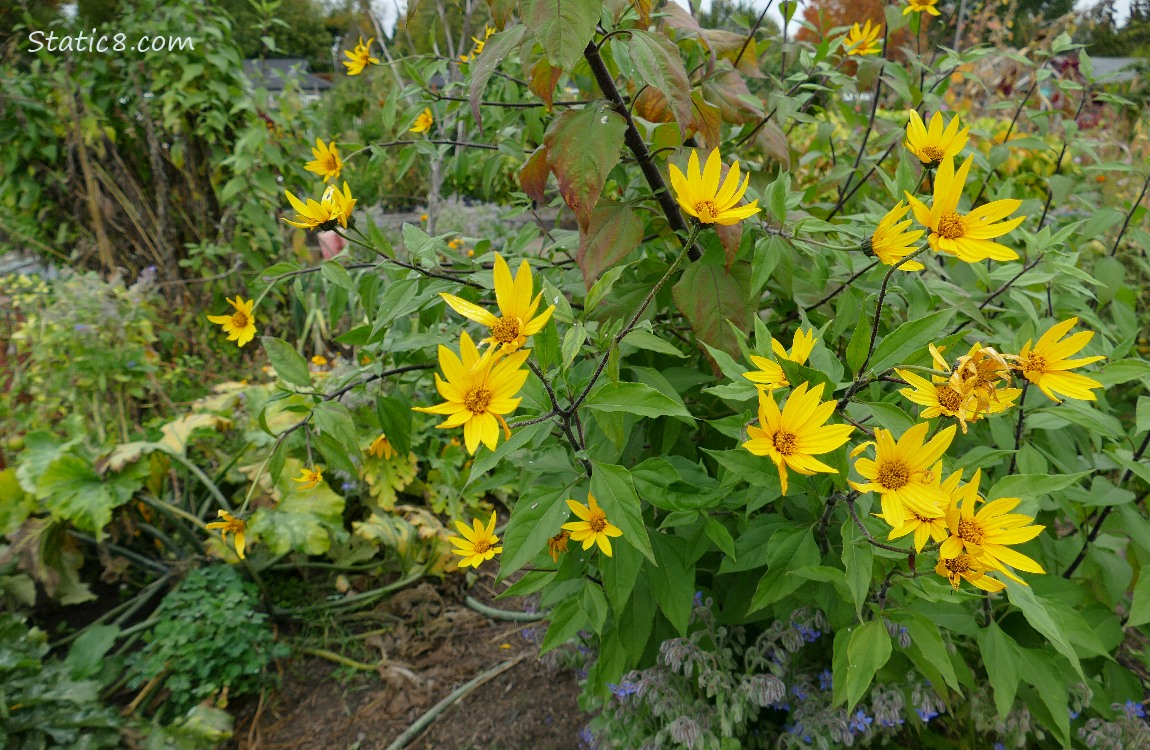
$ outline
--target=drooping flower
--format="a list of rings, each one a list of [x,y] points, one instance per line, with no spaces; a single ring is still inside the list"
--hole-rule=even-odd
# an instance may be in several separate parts
[[[485,33],[483,39],[472,36],[471,38],[475,46],[470,54],[461,54],[459,58],[461,62],[466,63],[471,61],[478,57],[484,50],[487,39],[495,33],[495,29],[489,25],[485,25]]]
[[[623,535],[622,531],[607,520],[605,512],[601,508],[593,495],[588,494],[588,506],[571,499],[567,499],[567,504],[571,510],[580,520],[563,524],[562,529],[571,532],[571,539],[582,543],[584,551],[596,544],[605,556],[612,557],[612,548],[609,537],[619,537]]]
[[[969,263],[990,259],[1003,261],[1016,260],[1019,256],[1015,251],[992,240],[1002,236],[1016,228],[1026,217],[1022,216],[1003,221],[1021,205],[1021,200],[1006,199],[989,202],[965,214],[959,213],[958,206],[973,159],[971,155],[956,172],[953,158],[944,158],[938,169],[934,186],[933,202],[930,208],[909,193],[905,194],[912,207],[917,220],[932,231],[927,240],[934,251],[949,254]]]
[[[809,476],[818,473],[837,473],[836,469],[826,465],[814,457],[837,449],[847,441],[854,428],[849,425],[825,425],[835,408],[835,401],[822,402],[823,382],[808,390],[808,383],[801,383],[790,394],[782,410],[778,408],[771,394],[759,391],[758,426],[747,427],[749,440],[742,444],[751,454],[768,457],[777,465],[782,493],[786,495],[788,484],[787,469]]]
[[[427,132],[433,123],[433,117],[430,108],[426,108],[417,117],[409,132],[422,133]]]
[[[361,74],[368,64],[379,64],[380,60],[371,56],[370,47],[374,41],[374,37],[370,38],[365,45],[361,36],[353,51],[345,51],[344,54],[350,59],[342,63],[347,69],[347,74],[352,76]]]
[[[318,229],[322,231],[333,229],[337,223],[345,228],[356,203],[350,192],[348,184],[344,182],[342,191],[334,185],[327,186],[319,202],[308,197],[306,205],[289,191],[285,191],[289,201],[297,213],[296,220],[284,219],[287,224],[305,229]]]
[[[305,467],[301,467],[300,476],[293,478],[293,481],[299,483],[298,489],[303,490],[307,490],[315,488],[323,481],[322,468],[318,466],[309,469]]]
[[[769,391],[779,388],[789,387],[789,383],[781,366],[776,361],[751,354],[750,359],[759,370],[743,373],[744,377],[754,383],[761,389]],[[814,329],[810,329],[804,333],[800,328],[795,331],[790,352],[776,339],[771,338],[771,348],[776,357],[794,362],[800,365],[805,364],[815,344]]]
[[[381,433],[369,446],[368,453],[373,456],[389,460],[398,454],[389,440],[386,435]]]
[[[949,380],[951,387],[964,395],[974,396],[975,401],[974,416],[983,411],[993,413],[1007,408],[1009,401],[1021,391],[1014,389],[999,389],[1001,384],[1009,385],[1011,381],[1010,366],[1004,355],[989,347],[985,347],[980,343],[975,343],[966,355],[962,355],[957,359]],[[936,364],[941,360],[941,352],[931,345],[932,357],[936,357]],[[1008,399],[1005,406],[1001,406],[1004,398]],[[943,360],[944,369],[948,369]]]
[[[952,558],[939,557],[935,570],[937,574],[947,578],[954,589],[958,590],[963,579],[982,590],[993,593],[1005,589],[1005,584],[987,575],[989,567],[972,556],[964,553]]]
[[[899,262],[916,251],[914,246],[925,232],[921,229],[908,231],[907,228],[913,223],[911,219],[902,220],[911,207],[907,204],[901,201],[883,217],[872,236],[863,246],[864,251],[870,250],[884,265],[897,266],[900,271],[920,271],[925,267],[915,259],[899,264]]]
[[[907,382],[910,387],[898,390],[902,395],[909,400],[924,407],[920,412],[920,418],[929,419],[941,416],[958,419],[963,433],[967,433],[967,424],[977,420],[981,415],[998,413],[1013,406],[1013,401],[1021,394],[1021,389],[992,389],[993,397],[985,408],[981,408],[978,396],[974,393],[963,393],[951,384],[950,378],[933,375],[930,381],[908,370],[896,369],[896,373]]]
[[[207,317],[210,322],[221,326],[224,332],[228,333],[227,341],[236,341],[238,347],[242,347],[248,343],[254,338],[256,331],[253,309],[255,300],[243,300],[242,296],[237,295],[234,300],[226,299],[233,308],[233,313],[222,315],[208,315]]]
[[[501,425],[506,439],[510,439],[510,430],[504,417],[517,408],[521,400],[516,396],[526,380],[529,371],[520,368],[531,352],[523,349],[499,358],[495,349],[490,349],[481,356],[469,335],[465,331],[461,335],[459,356],[441,344],[438,351],[439,362],[444,378],[436,374],[437,389],[446,402],[432,407],[413,407],[417,411],[448,416],[437,428],[446,429],[463,426],[464,442],[469,453],[474,454],[481,442],[493,451],[496,447]]]
[[[978,491],[982,470],[976,470],[970,482],[954,490],[951,494],[946,516],[947,525],[951,535],[942,545],[939,551],[940,557],[950,559],[966,554],[991,569],[1001,572],[1013,580],[1026,585],[1010,568],[1014,568],[1027,572],[1043,574],[1044,570],[1035,560],[1012,549],[1009,545],[1020,544],[1035,538],[1045,527],[1030,525],[1034,518],[1026,515],[1009,513],[1022,501],[1018,498],[1000,498],[987,503],[976,512],[975,506],[981,499]]]
[[[902,14],[907,15],[913,12],[925,12],[934,16],[940,16],[940,12],[936,6],[939,0],[907,0],[907,6],[903,9]]]
[[[858,458],[854,465],[856,471],[868,481],[861,483],[850,482],[860,492],[880,492],[883,518],[894,528],[901,527],[910,511],[929,518],[946,505],[947,498],[935,480],[931,467],[941,458],[954,438],[956,426],[950,425],[927,442],[928,423],[923,422],[910,427],[896,442],[892,433],[882,428],[875,428],[875,440],[861,444],[852,451],[852,456],[856,456],[869,446],[875,446],[875,459]]]
[[[740,170],[737,160],[731,167],[725,179],[720,186],[722,160],[717,148],[710,152],[704,168],[700,170],[697,150],[691,150],[686,176],[673,163],[669,169],[670,179],[678,202],[684,211],[704,224],[732,225],[759,212],[757,199],[744,206],[737,206],[749,185],[749,172],[740,186]]]
[[[882,47],[879,37],[882,30],[882,24],[874,24],[868,19],[863,27],[855,23],[842,41],[848,55],[869,55],[881,53]]]
[[[322,177],[324,182],[337,179],[341,172],[343,164],[334,140],[326,146],[321,139],[317,138],[316,147],[311,149],[314,159],[305,164],[305,169]]]
[[[909,510],[900,525],[891,524],[893,528],[888,536],[888,540],[895,540],[910,534],[914,535],[913,540],[916,551],[921,552],[929,539],[939,542],[945,541],[948,536],[944,507],[938,507],[930,514],[919,514]],[[941,492],[947,495],[957,486],[961,478],[962,471],[953,472],[945,482],[941,482],[942,472],[942,462],[937,462],[931,471],[934,482],[939,484]],[[884,516],[880,515],[883,520],[887,520]]]
[[[1015,359],[1016,366],[1027,380],[1039,387],[1043,393],[1056,402],[1060,402],[1059,394],[1072,399],[1095,401],[1096,397],[1092,389],[1104,387],[1099,381],[1068,370],[1105,359],[1102,355],[1073,359],[1068,359],[1087,345],[1094,335],[1094,331],[1085,331],[1063,338],[1078,322],[1077,317],[1072,317],[1053,326],[1044,333],[1034,345],[1029,339]]]
[[[455,525],[463,538],[452,536],[448,540],[458,548],[453,550],[453,554],[461,556],[457,566],[478,568],[482,563],[493,558],[497,554],[502,553],[502,546],[498,546],[499,538],[494,532],[497,514],[493,512],[488,523],[485,528],[477,518],[473,519],[471,527],[459,520],[455,520]]]
[[[969,127],[959,129],[960,119],[956,114],[944,129],[941,113],[936,111],[929,121],[929,126],[924,123],[917,111],[912,109],[909,113],[905,145],[926,167],[933,168],[939,166],[944,159],[956,157],[963,149],[969,140]]]
[[[571,533],[565,529],[561,529],[559,533],[549,538],[547,543],[549,555],[554,562],[558,562],[559,555],[567,551],[568,547],[568,540],[571,536]]]
[[[246,521],[220,509],[216,515],[223,520],[209,523],[204,526],[210,530],[221,529],[221,539],[226,545],[228,533],[234,534],[234,547],[239,558],[244,560],[246,546],[245,541],[246,527]]]
[[[484,308],[447,293],[439,294],[458,314],[490,328],[490,336],[482,341],[493,346],[498,345],[503,354],[514,352],[526,343],[527,338],[539,332],[546,324],[554,310],[554,304],[536,316],[542,297],[542,291],[532,298],[533,286],[532,273],[527,261],[523,259],[514,279],[505,260],[496,252],[493,272],[494,277],[496,300],[500,313],[500,318]]]

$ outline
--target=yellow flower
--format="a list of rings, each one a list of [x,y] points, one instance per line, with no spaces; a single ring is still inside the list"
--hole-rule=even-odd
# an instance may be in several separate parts
[[[910,511],[929,518],[946,505],[947,499],[930,469],[940,459],[954,438],[956,428],[953,424],[924,444],[929,427],[925,421],[909,428],[896,443],[891,432],[881,428],[875,428],[875,441],[861,444],[851,452],[854,457],[871,445],[875,446],[875,459],[859,458],[855,461],[854,468],[868,482],[851,484],[857,491],[880,493],[883,518],[894,528],[901,527]]]
[[[1045,332],[1034,346],[1029,339],[1015,359],[1016,365],[1026,379],[1037,386],[1052,400],[1059,402],[1058,394],[1076,400],[1097,400],[1091,389],[1104,387],[1100,382],[1068,370],[1105,359],[1105,356],[1092,356],[1076,359],[1067,359],[1087,345],[1094,335],[1093,331],[1083,331],[1066,338],[1062,338],[1079,322],[1075,316],[1055,325]]]
[[[976,421],[982,412],[989,414],[999,413],[1011,407],[1014,401],[1020,394],[1022,390],[1010,388],[999,390],[992,388],[991,393],[993,397],[985,408],[981,408],[978,396],[973,393],[964,393],[951,384],[950,378],[934,375],[930,381],[908,370],[896,369],[896,373],[912,387],[900,389],[900,393],[909,400],[924,407],[920,412],[920,418],[927,419],[942,416],[958,419],[963,433],[967,433],[967,423]]]
[[[1011,383],[1010,366],[1005,357],[992,348],[975,343],[967,355],[959,356],[949,381],[951,387],[965,395],[973,395],[977,401],[974,412],[987,411],[992,413],[1001,411],[1007,407],[995,408],[996,404],[1000,404],[1003,396],[1009,396],[1014,389],[997,390],[1000,382]],[[939,351],[932,346],[932,357]],[[935,361],[941,360],[940,352]],[[943,369],[949,369],[944,364]]]
[[[597,543],[600,549],[608,557],[612,557],[612,549],[609,537],[620,537],[623,533],[620,529],[609,522],[593,495],[588,495],[589,507],[570,498],[566,501],[570,509],[581,520],[564,524],[561,528],[571,532],[570,538],[577,542],[582,542],[584,551]]]
[[[464,430],[464,440],[469,453],[474,454],[481,442],[493,451],[498,441],[499,427],[503,427],[506,439],[510,439],[510,430],[503,416],[518,408],[521,399],[515,396],[526,381],[529,371],[520,369],[531,350],[520,350],[502,358],[496,357],[496,349],[490,349],[481,356],[471,339],[465,331],[461,336],[459,356],[441,344],[438,351],[440,367],[446,380],[436,374],[437,389],[446,402],[432,407],[413,407],[417,411],[448,416],[438,427],[444,429],[462,426]]]
[[[564,528],[559,533],[548,539],[548,552],[554,562],[558,562],[559,555],[566,552],[568,548],[568,540],[572,534]]]
[[[967,144],[969,136],[969,127],[959,129],[960,121],[958,115],[954,116],[944,130],[941,113],[936,111],[929,122],[929,127],[925,125],[917,111],[912,109],[909,113],[905,146],[925,165],[932,168],[937,166],[945,159],[957,156]]]
[[[322,355],[314,355],[310,360],[312,364],[318,367],[323,367],[327,365],[328,361],[326,357]]]
[[[209,322],[221,325],[223,330],[229,334],[227,341],[236,341],[238,347],[242,347],[252,340],[256,334],[255,319],[253,311],[254,300],[245,301],[238,294],[234,300],[228,299],[228,303],[235,309],[231,315],[207,315]]]
[[[246,521],[220,509],[217,515],[224,520],[206,524],[205,529],[221,529],[221,539],[226,545],[228,533],[234,534],[234,547],[239,558],[245,559],[245,547]]]
[[[536,317],[542,296],[542,291],[532,298],[533,286],[533,276],[527,261],[523,260],[513,279],[507,262],[497,253],[494,264],[494,277],[496,301],[500,311],[500,318],[486,309],[448,293],[439,294],[451,308],[463,316],[490,328],[490,336],[482,341],[493,346],[498,345],[502,353],[512,353],[524,345],[528,337],[542,330],[555,308],[551,306]]]
[[[813,457],[836,450],[847,441],[854,428],[849,425],[825,425],[835,408],[835,401],[820,402],[824,384],[820,383],[808,391],[808,383],[801,383],[793,390],[781,411],[770,394],[759,391],[758,426],[747,427],[749,440],[741,445],[754,455],[769,457],[777,465],[783,495],[788,491],[787,468],[808,476],[818,473],[838,473],[835,469]]]
[[[466,54],[460,55],[460,62],[468,62],[479,56],[484,50],[486,41],[491,35],[495,33],[495,29],[489,25],[485,25],[485,34],[483,40],[473,36],[471,38],[476,45],[470,55]]]
[[[463,246],[463,238],[453,238],[447,242],[449,248],[453,250],[457,250]]]
[[[502,546],[497,546],[499,538],[494,532],[497,514],[493,512],[486,528],[482,525],[478,519],[473,519],[471,527],[459,520],[455,520],[456,527],[463,537],[449,537],[449,541],[458,548],[452,553],[463,557],[458,562],[459,567],[469,567],[478,568],[484,561],[492,559],[495,555],[502,552]]]
[[[385,459],[390,459],[397,455],[397,453],[385,434],[380,434],[370,445],[368,451],[369,454],[376,457],[381,457]]]
[[[931,15],[940,17],[940,13],[936,7],[938,0],[907,0],[907,5],[901,14],[906,15],[912,12],[926,12]]]
[[[347,183],[344,181],[342,193],[334,184],[326,188],[319,203],[309,198],[306,205],[289,191],[285,191],[288,199],[297,213],[296,220],[284,219],[290,225],[306,229],[331,230],[338,223],[345,228],[357,201],[352,197]]]
[[[948,536],[944,508],[937,508],[930,514],[908,513],[901,525],[894,526],[887,539],[894,540],[913,533],[915,550],[921,552],[929,538],[937,542],[944,542]],[[935,483],[939,483],[941,491],[948,494],[957,486],[961,478],[962,471],[954,472],[945,482],[941,482],[942,470],[942,462],[937,462],[931,471]],[[880,514],[879,518],[887,519]]]
[[[372,36],[365,45],[361,36],[354,50],[350,52],[346,51],[343,53],[350,59],[342,63],[347,69],[347,74],[352,76],[361,74],[368,64],[379,64],[379,59],[371,56],[370,47],[375,39]]]
[[[965,215],[958,213],[958,206],[973,159],[971,155],[956,172],[952,158],[944,159],[938,169],[934,187],[933,203],[929,209],[915,197],[906,193],[917,220],[932,231],[928,239],[933,250],[949,254],[970,263],[989,259],[1007,261],[1019,258],[1015,251],[991,240],[1000,237],[1017,227],[1027,217],[1016,217],[1007,221],[1002,221],[1022,204],[1019,200],[1007,199],[988,202]]]
[[[1035,560],[1012,549],[1008,545],[1020,544],[1034,539],[1045,527],[1030,525],[1034,517],[1010,513],[1021,501],[1017,498],[1002,498],[986,503],[976,514],[975,506],[980,500],[978,489],[982,471],[976,470],[970,482],[956,489],[951,495],[945,519],[951,535],[942,545],[939,552],[941,558],[956,558],[965,553],[989,568],[1001,572],[1013,580],[1026,585],[1010,568],[1038,574],[1046,573]]]
[[[865,25],[861,27],[856,21],[846,35],[843,42],[848,55],[864,55],[879,54],[882,49],[879,37],[883,27],[877,24],[873,26],[871,20],[866,20]]]
[[[947,578],[954,589],[958,591],[962,579],[987,592],[997,592],[1005,589],[1005,584],[998,580],[985,575],[989,568],[971,555],[961,554],[954,558],[939,558],[935,570],[937,574]]]
[[[759,370],[744,373],[744,377],[754,383],[762,390],[771,391],[775,389],[789,387],[790,383],[786,379],[783,369],[777,362],[764,357],[750,355],[751,361]],[[800,329],[796,330],[792,342],[792,347],[789,353],[780,342],[772,337],[771,348],[776,357],[794,362],[800,365],[805,364],[815,344],[814,329],[810,329],[805,333]]]
[[[315,173],[323,178],[323,182],[338,179],[343,165],[334,141],[325,146],[322,140],[317,138],[316,147],[311,149],[314,159],[305,164],[305,169]]]
[[[686,176],[674,164],[670,165],[669,174],[678,202],[684,211],[704,224],[732,225],[759,212],[756,199],[746,206],[736,207],[749,185],[749,175],[739,184],[740,172],[738,161],[734,163],[720,186],[722,162],[718,149],[710,151],[704,169],[700,171],[697,151],[691,150]]]
[[[427,222],[429,217],[427,213],[421,213],[419,217],[420,222]]]
[[[924,234],[923,230],[905,231],[912,224],[912,220],[903,218],[910,209],[910,206],[901,201],[883,217],[871,238],[863,246],[864,251],[869,250],[885,264],[891,266],[898,266],[899,270],[910,271],[919,271],[925,267],[920,262],[913,260],[898,265],[901,260],[916,250],[914,246]]]
[[[299,483],[298,489],[303,490],[313,489],[318,486],[323,479],[322,474],[322,469],[317,466],[310,469],[301,466],[301,472],[299,477],[293,478],[293,481]]]
[[[427,132],[433,123],[433,119],[431,111],[428,107],[419,114],[409,132],[422,133]]]

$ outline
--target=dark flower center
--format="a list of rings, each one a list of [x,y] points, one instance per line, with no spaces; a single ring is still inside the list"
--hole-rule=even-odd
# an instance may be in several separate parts
[[[888,490],[896,490],[904,486],[909,483],[911,475],[909,467],[903,461],[888,461],[882,463],[878,470],[876,479],[878,483]]]
[[[490,403],[492,396],[491,391],[481,386],[469,390],[465,395],[463,401],[465,407],[474,414],[481,414],[485,413]]]

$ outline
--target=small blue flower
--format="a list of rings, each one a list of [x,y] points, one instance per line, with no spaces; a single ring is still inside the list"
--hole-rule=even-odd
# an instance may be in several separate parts
[[[1128,699],[1122,707],[1128,718],[1138,717],[1136,718],[1145,718],[1145,711],[1142,704]]]
[[[864,733],[868,730],[869,726],[873,721],[872,717],[866,715],[864,711],[860,708],[850,720],[849,727],[852,732]]]
[[[819,690],[824,691],[831,690],[833,686],[833,677],[832,672],[828,669],[824,669],[819,676]]]
[[[794,628],[802,637],[806,642],[810,643],[816,641],[821,635],[821,630],[810,628],[801,624],[795,624]]]
[[[900,715],[892,719],[880,719],[878,723],[880,726],[887,727],[894,727],[899,726],[905,723],[905,721]]]
[[[1000,742],[996,742],[993,747],[993,750],[1006,750],[1005,746],[1004,744]]]
[[[808,693],[804,687],[800,685],[796,685],[791,688],[792,694],[796,696],[800,701],[804,701],[808,697]]]
[[[351,482],[346,482],[346,481],[341,484],[341,490],[346,493],[354,489],[355,488],[355,484]]]
[[[915,709],[920,719],[925,723],[938,716],[938,712],[929,707],[925,709],[917,708]]]
[[[1078,711],[1073,710],[1069,710],[1069,716],[1071,720],[1075,720],[1080,716],[1080,712]]]
[[[594,749],[596,747],[593,737],[588,727],[584,727],[579,734],[579,737],[586,747]]]
[[[86,324],[74,324],[74,331],[79,332],[85,332],[89,330],[90,326]]]
[[[694,595],[694,606],[698,607],[702,607],[704,605],[703,600],[703,591],[696,591]]]
[[[625,681],[619,684],[608,683],[608,687],[614,696],[621,700],[628,696],[632,695],[638,692],[639,686],[636,684],[625,680]]]
[[[126,366],[130,368],[135,367],[137,363],[136,360],[129,360]]]

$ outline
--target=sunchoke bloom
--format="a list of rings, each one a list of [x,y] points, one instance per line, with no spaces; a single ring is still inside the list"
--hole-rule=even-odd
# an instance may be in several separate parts
[[[901,524],[896,526],[892,524],[893,528],[888,536],[888,540],[896,540],[912,533],[915,550],[921,552],[929,538],[941,543],[946,540],[948,535],[944,508],[938,508],[933,513],[922,515],[910,511],[904,518]],[[931,471],[935,482],[939,483],[941,492],[948,494],[957,487],[961,477],[961,471],[955,472],[944,482],[940,482],[942,474],[942,462],[937,462]]]
[[[684,211],[704,224],[732,225],[759,212],[757,199],[744,206],[737,206],[749,184],[749,172],[739,184],[740,170],[737,160],[731,167],[725,179],[720,186],[722,161],[718,148],[710,152],[704,168],[700,171],[697,151],[691,150],[686,176],[673,163],[669,168],[670,179],[678,201]]]
[[[907,0],[907,6],[903,9],[902,14],[907,15],[913,12],[925,12],[934,16],[940,16],[940,12],[936,6],[939,0]]]
[[[494,532],[497,514],[493,512],[486,528],[482,525],[478,519],[473,519],[471,527],[459,520],[455,520],[456,527],[463,537],[449,537],[449,541],[457,547],[452,553],[463,557],[458,563],[459,567],[469,567],[477,568],[484,562],[491,559],[497,554],[502,553],[502,546],[497,546],[499,538]]]
[[[390,459],[397,455],[396,451],[385,434],[380,434],[370,445],[368,449],[369,455],[386,459]]]
[[[596,544],[607,557],[612,557],[612,548],[609,537],[619,537],[623,535],[622,531],[607,520],[605,512],[601,509],[593,495],[588,494],[588,506],[571,499],[566,501],[570,509],[581,520],[564,524],[561,528],[572,533],[570,539],[582,543],[584,551]]]
[[[224,332],[228,333],[227,341],[236,341],[238,347],[242,347],[248,343],[254,338],[256,331],[253,309],[255,300],[244,300],[241,296],[237,295],[234,300],[228,298],[227,302],[234,308],[233,313],[222,315],[208,315],[207,317],[210,322],[221,326]]]
[[[797,386],[789,396],[782,410],[778,408],[772,395],[760,391],[758,412],[759,426],[747,427],[749,440],[741,445],[753,454],[770,458],[778,468],[782,493],[787,494],[789,469],[808,476],[818,473],[837,473],[837,470],[819,461],[814,456],[831,452],[845,444],[854,428],[849,425],[825,425],[835,408],[835,401],[822,402],[823,382],[808,391],[808,383],[802,383]]]
[[[234,534],[234,547],[239,558],[245,559],[245,547],[246,521],[223,510],[219,510],[217,516],[224,520],[209,523],[204,527],[210,530],[221,529],[221,539],[226,545],[228,533]]]
[[[759,389],[769,391],[791,386],[778,362],[751,354],[750,360],[759,370],[744,373],[744,377],[756,384]],[[794,362],[800,365],[805,364],[815,344],[814,329],[809,329],[805,334],[800,328],[795,331],[790,352],[788,352],[780,342],[772,337],[771,348],[776,357]]]
[[[870,239],[863,244],[863,250],[871,252],[883,263],[890,266],[897,266],[899,270],[910,271],[921,271],[924,267],[922,263],[912,260],[899,264],[903,259],[915,252],[915,247],[924,233],[922,229],[908,231],[908,227],[912,224],[912,219],[902,220],[910,209],[909,205],[901,201],[883,217]]]
[[[932,231],[927,240],[934,251],[952,255],[966,262],[972,263],[988,259],[1006,261],[1018,259],[1016,251],[991,240],[1002,236],[1016,228],[1026,217],[1016,217],[1007,221],[1002,221],[1021,206],[1021,200],[1006,199],[989,202],[964,215],[958,212],[958,206],[973,159],[971,155],[956,172],[952,158],[944,158],[939,167],[935,179],[933,202],[930,208],[909,193],[905,194],[912,207],[917,220]]]
[[[361,36],[355,48],[351,52],[345,51],[344,55],[350,59],[342,63],[347,69],[347,74],[352,76],[361,74],[368,64],[379,64],[380,60],[371,56],[370,47],[374,41],[374,37],[370,38],[365,45]]]
[[[958,590],[963,579],[982,590],[993,593],[1003,590],[1006,586],[1002,582],[987,575],[989,567],[971,555],[963,553],[953,558],[939,558],[935,570],[936,574],[946,577],[954,589]]]
[[[950,559],[966,554],[989,568],[1001,572],[1013,580],[1026,585],[1010,568],[1014,568],[1027,572],[1043,574],[1044,570],[1035,560],[1012,549],[1008,545],[1020,544],[1034,539],[1045,527],[1030,525],[1034,517],[1010,513],[1020,502],[1020,498],[1002,498],[990,501],[975,513],[975,506],[981,499],[978,491],[982,470],[976,470],[970,482],[956,489],[952,494],[946,514],[946,521],[951,536],[943,543],[939,551],[940,557]]]
[[[475,45],[471,54],[462,54],[459,58],[461,62],[466,63],[478,57],[484,50],[486,41],[491,35],[495,33],[495,29],[489,25],[485,25],[485,33],[483,39],[472,36],[471,38]]]
[[[347,183],[344,181],[342,193],[334,184],[326,188],[319,202],[309,198],[306,205],[289,191],[285,191],[289,201],[297,213],[296,220],[284,219],[290,225],[305,229],[332,230],[337,223],[345,228],[356,203],[356,199],[352,197]]]
[[[964,435],[967,431],[967,424],[976,420],[982,415],[999,413],[1013,406],[1013,401],[1021,394],[1021,389],[1008,388],[1002,389],[991,388],[990,394],[986,395],[987,405],[983,407],[977,394],[970,392],[964,393],[952,384],[950,378],[935,375],[929,380],[908,370],[896,369],[896,373],[911,386],[898,390],[904,397],[924,408],[920,412],[920,418],[929,419],[941,416],[958,419]]]
[[[301,472],[299,476],[292,479],[299,484],[298,490],[308,490],[316,487],[323,481],[322,468],[317,466],[310,469],[301,466]]]
[[[843,43],[848,55],[869,55],[881,53],[882,48],[879,36],[882,30],[881,24],[872,24],[871,20],[866,20],[865,25],[861,27],[856,21],[844,38]]]
[[[875,446],[875,459],[858,458],[854,465],[856,471],[868,481],[863,483],[850,482],[859,492],[876,492],[880,494],[883,518],[894,528],[901,527],[910,513],[931,517],[946,505],[948,499],[941,489],[931,468],[943,455],[954,438],[956,427],[952,425],[946,428],[929,441],[925,441],[929,427],[928,423],[919,423],[908,429],[896,443],[891,432],[881,428],[875,428],[875,440],[861,444],[852,451],[852,456],[856,456],[868,447]]]
[[[536,316],[541,301],[542,291],[531,298],[534,289],[532,273],[527,261],[523,260],[513,279],[507,262],[496,253],[493,272],[496,300],[500,313],[499,318],[484,308],[447,293],[440,294],[450,307],[463,316],[490,328],[490,335],[482,341],[498,348],[503,353],[512,353],[524,345],[528,337],[537,333],[545,326],[554,310],[554,304]]]
[[[1099,381],[1068,370],[1105,359],[1105,356],[1092,356],[1076,359],[1068,359],[1087,345],[1094,335],[1093,331],[1082,331],[1067,338],[1063,338],[1079,321],[1074,317],[1056,324],[1043,334],[1034,346],[1029,339],[1018,356],[1014,357],[1017,367],[1026,379],[1037,386],[1052,400],[1059,402],[1058,394],[1074,399],[1094,401],[1096,397],[1091,389],[1104,387]]]
[[[425,107],[425,110],[419,114],[409,132],[422,133],[427,132],[433,123],[433,117],[430,109]]]
[[[560,554],[567,552],[568,546],[568,540],[572,534],[564,528],[559,533],[549,538],[547,543],[548,547],[548,552],[552,560],[557,563]]]
[[[967,144],[969,137],[969,127],[959,129],[960,119],[956,114],[944,128],[941,113],[936,111],[926,126],[917,111],[912,109],[909,113],[905,145],[926,167],[933,168],[939,166],[944,159],[956,157]]]
[[[314,159],[305,164],[305,169],[314,173],[323,178],[323,182],[338,179],[342,169],[343,164],[334,141],[326,146],[321,139],[317,138],[316,147],[311,149]]]
[[[521,368],[531,350],[520,350],[500,358],[494,348],[481,355],[470,337],[465,331],[461,335],[459,356],[441,344],[439,348],[439,363],[445,379],[436,374],[437,389],[446,402],[432,407],[412,407],[417,411],[448,416],[438,427],[444,429],[463,426],[465,444],[469,453],[474,454],[481,442],[491,450],[495,450],[501,425],[506,439],[510,439],[510,430],[504,417],[517,408],[521,400],[516,396],[526,380],[529,371]]]
[[[311,364],[317,367],[326,367],[329,363],[328,359],[322,355],[314,355],[311,359]]]

